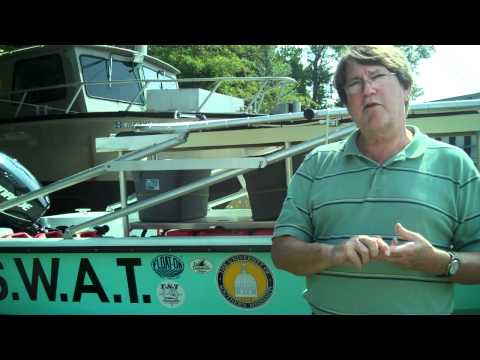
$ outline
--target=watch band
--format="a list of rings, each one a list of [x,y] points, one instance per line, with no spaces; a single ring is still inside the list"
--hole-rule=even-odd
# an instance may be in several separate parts
[[[456,274],[459,268],[460,264],[460,259],[456,256],[454,252],[450,251],[448,251],[450,258],[447,268],[447,272],[446,275],[447,277],[452,276]]]

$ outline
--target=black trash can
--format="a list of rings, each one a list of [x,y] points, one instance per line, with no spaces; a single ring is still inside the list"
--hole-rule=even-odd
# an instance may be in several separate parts
[[[286,168],[285,159],[266,167],[249,172],[243,175],[245,179],[252,213],[252,217],[254,221],[273,221],[277,219],[281,210],[287,192],[286,173]],[[292,167],[294,173],[298,168],[307,154],[300,154],[292,158]]]
[[[197,191],[143,210],[139,211],[139,219],[143,222],[178,222],[200,218],[206,216],[208,210],[209,188],[206,187]],[[168,170],[166,171],[145,171],[133,172],[133,176],[135,185],[135,190],[138,200],[142,200],[174,189],[192,182],[206,177],[210,175],[210,170]]]

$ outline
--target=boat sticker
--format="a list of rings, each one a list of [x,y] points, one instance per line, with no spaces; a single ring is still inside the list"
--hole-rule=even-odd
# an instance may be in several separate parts
[[[174,255],[166,254],[168,255],[160,255],[156,257],[151,261],[152,268],[160,277],[165,278],[175,278],[179,276],[184,270],[184,264],[181,258]]]
[[[213,267],[211,263],[211,262],[204,258],[199,258],[192,260],[190,263],[190,267],[193,272],[203,274],[212,271]]]
[[[235,255],[224,261],[220,267],[217,276],[217,282],[221,293],[231,304],[243,308],[254,308],[265,304],[270,298],[273,292],[274,286],[273,274],[269,269],[262,261],[255,257],[250,255]]]
[[[145,179],[144,182],[144,187],[146,191],[156,191],[160,190],[160,180],[155,178],[151,179]]]
[[[178,283],[174,281],[170,280],[166,280],[159,284],[157,288],[157,296],[161,304],[168,308],[176,308],[180,306],[184,303],[185,297],[185,293],[183,287]]]
[[[115,121],[114,125],[116,129],[133,129],[138,125],[148,125],[152,123],[149,121]]]

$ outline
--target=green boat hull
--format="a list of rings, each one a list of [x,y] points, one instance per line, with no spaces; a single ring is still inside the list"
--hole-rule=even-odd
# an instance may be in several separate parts
[[[134,314],[159,315],[226,314],[230,315],[259,314],[310,314],[309,308],[303,299],[304,279],[276,269],[273,265],[266,241],[238,240],[232,247],[232,241],[211,239],[216,245],[201,245],[178,239],[165,245],[142,246],[134,245],[123,246],[65,247],[57,248],[52,251],[44,247],[26,248],[21,252],[13,252],[19,248],[0,248],[0,314],[53,315],[77,314],[114,315]],[[83,243],[87,240],[72,240]],[[132,241],[142,242],[137,238]]]
[[[194,315],[198,314],[217,315],[306,315],[312,313],[302,296],[305,285],[305,279],[277,269],[273,266],[270,253],[271,240],[267,237],[244,237],[187,238],[167,239],[100,239],[13,241],[5,240],[0,243],[0,315],[68,315],[72,314],[105,315]],[[480,314],[480,286],[455,285],[455,314]]]

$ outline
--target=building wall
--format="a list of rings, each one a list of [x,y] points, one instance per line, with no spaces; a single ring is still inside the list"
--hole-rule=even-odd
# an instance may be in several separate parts
[[[448,134],[441,136],[432,136],[436,139],[449,144],[454,145],[463,149],[472,159],[479,168],[479,153],[478,149],[479,135],[478,133],[472,133],[470,134],[462,134],[458,135],[454,134]]]
[[[448,115],[443,115],[409,118],[408,123],[419,127],[424,132],[436,139],[462,148],[474,161],[478,168],[480,168],[480,151],[479,147],[480,141],[480,113],[470,113],[472,114]]]

